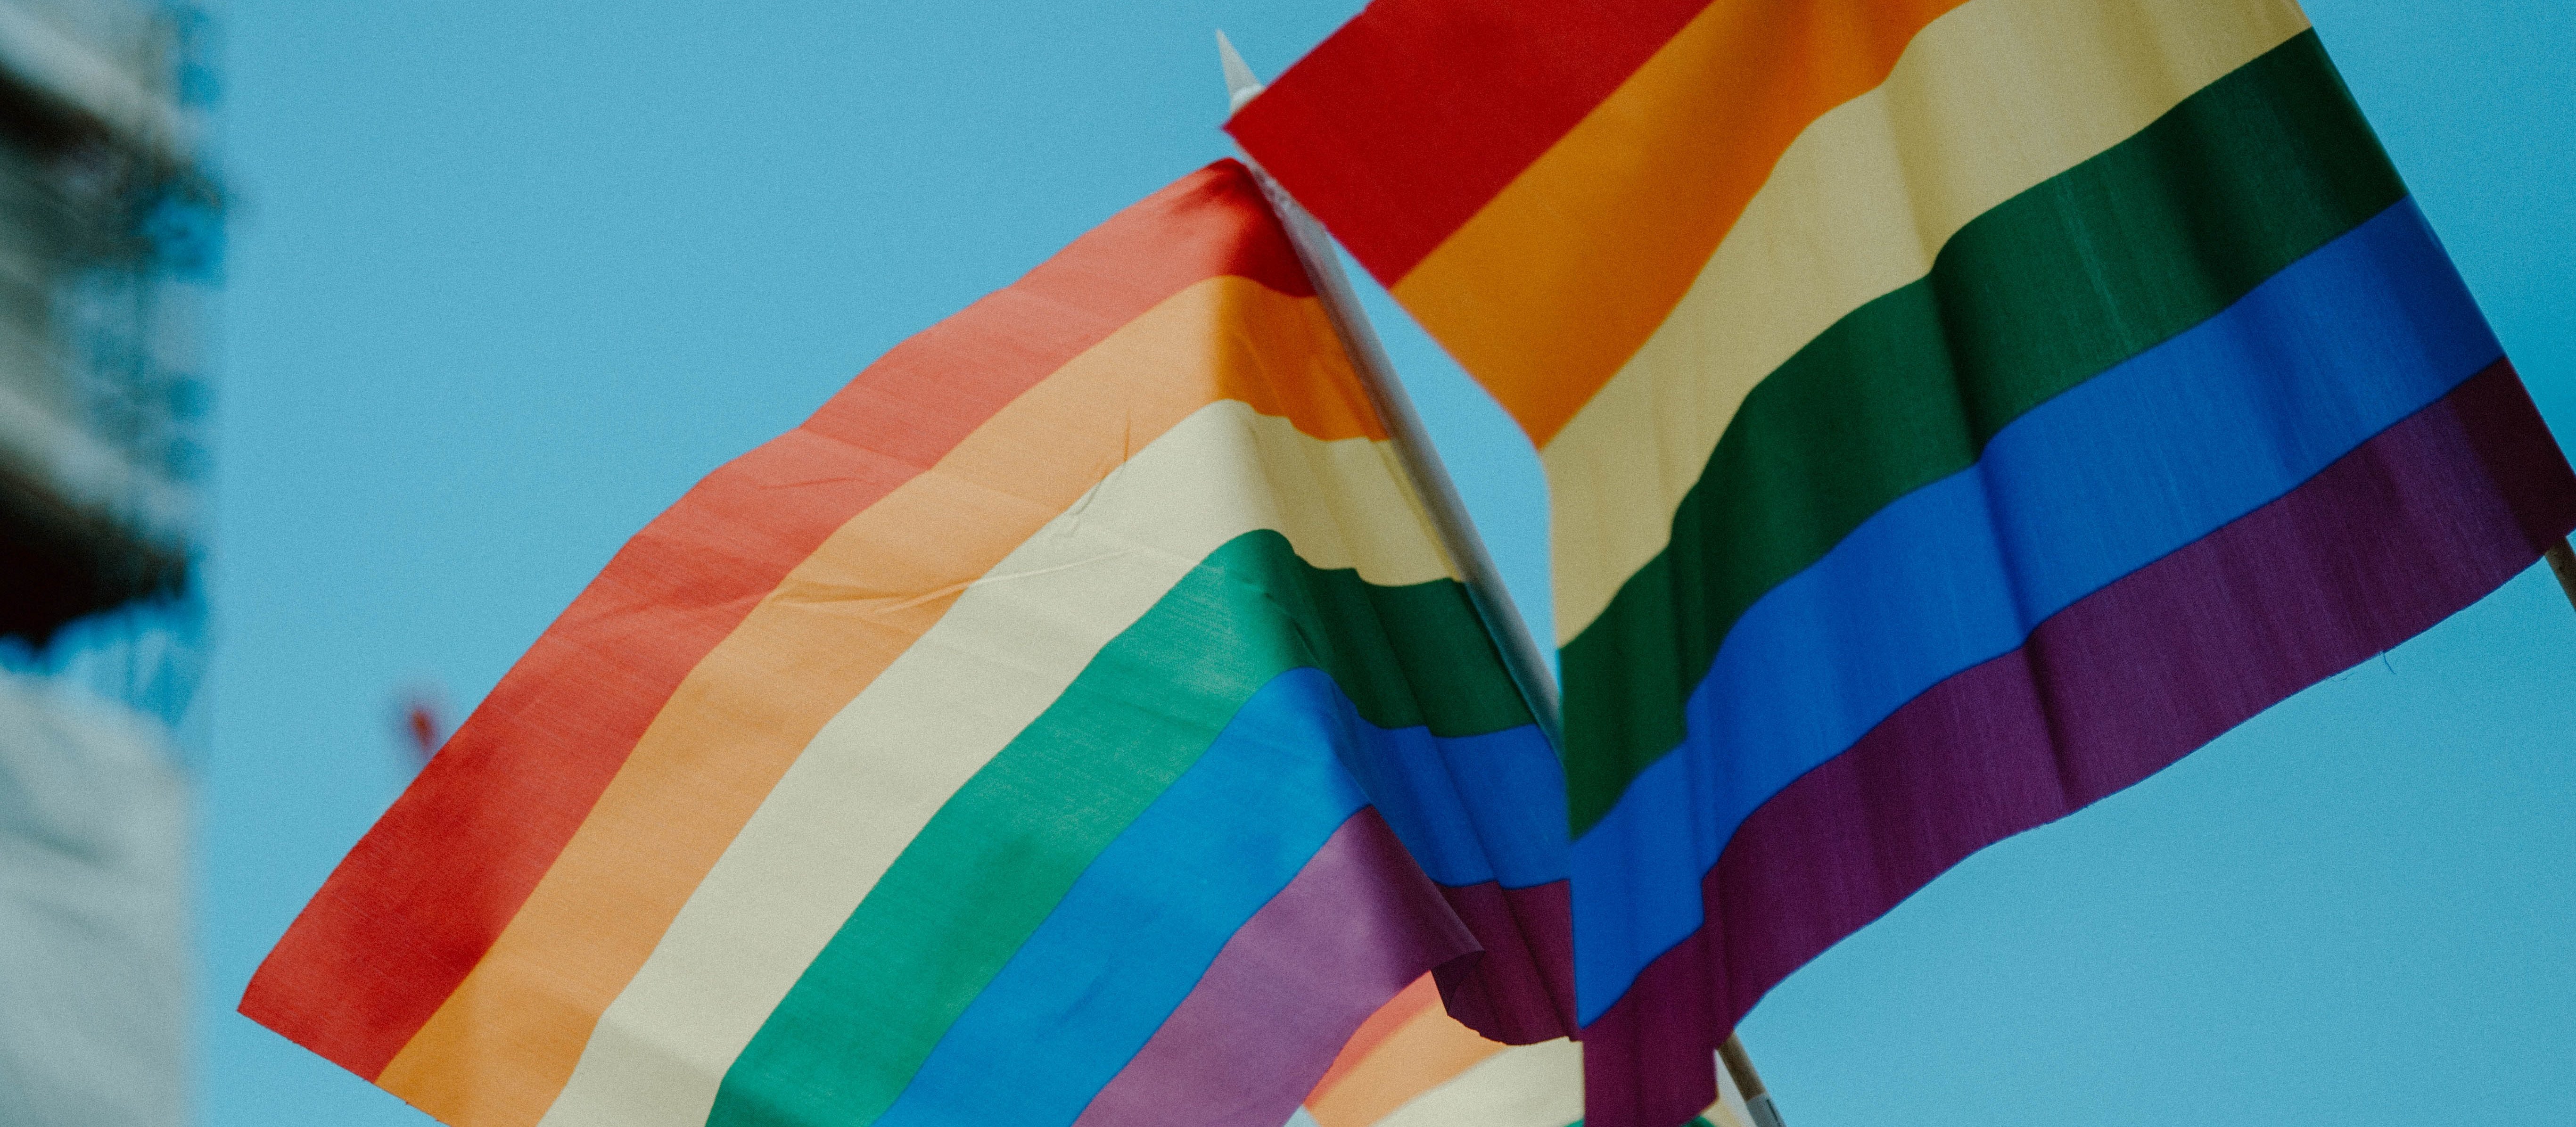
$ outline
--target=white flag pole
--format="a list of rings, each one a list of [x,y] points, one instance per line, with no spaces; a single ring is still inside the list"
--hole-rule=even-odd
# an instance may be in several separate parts
[[[1744,1046],[1739,1035],[1732,1033],[1717,1053],[1737,1087],[1755,1127],[1785,1127],[1774,1102],[1767,1091]]]
[[[1517,610],[1343,270],[1329,233],[1246,153],[1242,155],[1286,231],[1342,343],[1354,363],[1477,608],[1540,727],[1562,755],[1560,704],[1556,684],[1540,649]],[[1718,1053],[1757,1127],[1785,1127],[1739,1036],[1731,1035]],[[1239,110],[1264,87],[1221,30],[1216,37],[1230,97],[1230,111]],[[2576,585],[2576,558],[2569,558],[2560,571],[2562,579]]]

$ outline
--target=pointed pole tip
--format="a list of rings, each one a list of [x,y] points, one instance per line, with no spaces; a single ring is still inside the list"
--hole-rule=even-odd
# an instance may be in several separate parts
[[[1236,112],[1265,88],[1222,30],[1217,30],[1215,35],[1230,99],[1229,114]]]

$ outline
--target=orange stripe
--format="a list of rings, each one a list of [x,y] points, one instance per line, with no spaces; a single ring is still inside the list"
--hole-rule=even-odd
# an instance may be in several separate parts
[[[1513,415],[1542,448],[1645,341],[1679,300],[1796,136],[1826,111],[1880,84],[1917,31],[1964,0],[1765,0],[1711,4],[1613,94],[1393,287],[1394,294]]]
[[[1410,1015],[1345,1070],[1337,1059],[1338,1076],[1328,1074],[1327,1083],[1307,1099],[1306,1108],[1322,1127],[1370,1127],[1417,1097],[1460,1076],[1469,1069],[1508,1047],[1485,1039],[1448,1015],[1433,993],[1432,1004]]]
[[[1196,410],[1219,399],[1239,399],[1320,439],[1385,438],[1316,301],[1285,296],[1244,278],[1222,277],[1191,286],[1115,333],[1009,405],[933,467],[844,525],[700,664],[671,698],[582,826],[491,950],[377,1079],[380,1085],[459,1127],[535,1124],[569,1077],[597,1019],[643,963],[678,910],[782,774],[825,723],[940,618],[959,593],[1141,448]]]
[[[717,469],[633,537],[515,664],[419,777],[352,849],[263,962],[240,1003],[242,1013],[372,1081],[489,950],[684,678],[795,568],[851,517],[930,466],[1002,407],[1134,318],[1191,284],[1231,273],[1297,296],[1312,294],[1304,272],[1248,173],[1235,161],[1218,161],[1129,206],[1014,283],[887,351],[797,427]]]
[[[1368,1018],[1350,1038],[1305,1101],[1309,1106],[1327,1095],[1349,1071],[1359,1066],[1387,1037],[1426,1008],[1439,1007],[1440,1001],[1434,976],[1426,974],[1401,991]]]

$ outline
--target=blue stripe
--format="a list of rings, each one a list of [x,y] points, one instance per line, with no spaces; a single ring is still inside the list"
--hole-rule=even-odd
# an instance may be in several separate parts
[[[2220,315],[2029,412],[1996,435],[1976,466],[1912,493],[1874,515],[1817,563],[1763,596],[1736,625],[1686,705],[1686,740],[1635,778],[1611,812],[1572,847],[1579,1020],[1589,1025],[1623,993],[1645,965],[1701,925],[1700,881],[1746,816],[1801,775],[1840,753],[1906,702],[1948,677],[2019,647],[2036,623],[2085,596],[2279,497],[2377,433],[2428,405],[2499,358],[2502,351],[2411,199],[2398,204],[2278,274]]]
[[[1569,870],[1564,772],[1545,736],[1533,725],[1472,737],[1441,738],[1420,727],[1387,731],[1369,726],[1367,737],[1335,745],[1396,836],[1436,882],[1453,887],[1496,881],[1506,888],[1523,888],[1565,879]],[[1367,724],[1350,712],[1350,723]]]
[[[1564,875],[1562,781],[1552,754],[1534,727],[1458,739],[1435,739],[1425,728],[1382,730],[1364,720],[1328,674],[1308,667],[1281,674],[1249,699],[1205,753],[1099,855],[1030,938],[948,1030],[904,1092],[878,1122],[883,1127],[971,1123],[1070,1124],[1184,1000],[1230,937],[1296,876],[1331,834],[1372,799],[1434,880],[1453,885],[1495,880],[1498,871],[1545,880]],[[1529,834],[1532,825],[1548,828],[1487,861],[1483,842],[1493,833]]]

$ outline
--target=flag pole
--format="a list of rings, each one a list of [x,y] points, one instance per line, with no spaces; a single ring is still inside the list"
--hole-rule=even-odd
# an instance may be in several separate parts
[[[1731,1033],[1717,1053],[1736,1086],[1755,1127],[1784,1127],[1779,1114],[1738,1034]]]
[[[2545,557],[2572,605],[2576,605],[2576,548],[2572,548],[2568,540],[2563,539],[2546,550]]]
[[[1550,743],[1562,754],[1561,715],[1557,687],[1540,649],[1517,610],[1341,265],[1331,238],[1321,225],[1246,153],[1241,155],[1286,231],[1342,343],[1354,363],[1482,619],[1503,654],[1508,669]],[[1783,1127],[1783,1123],[1739,1036],[1731,1034],[1717,1054],[1737,1088],[1756,1127]],[[1221,30],[1216,36],[1233,112],[1240,109],[1264,87]],[[2576,585],[2576,557],[2560,569],[2562,579]]]
[[[1318,222],[1246,154],[1241,155],[1282,224],[1347,354],[1351,358],[1410,478],[1510,674],[1551,747],[1563,754],[1557,689],[1543,655],[1513,603],[1490,556],[1341,266],[1330,237]],[[1264,88],[1220,30],[1216,37],[1233,110],[1246,103]]]

